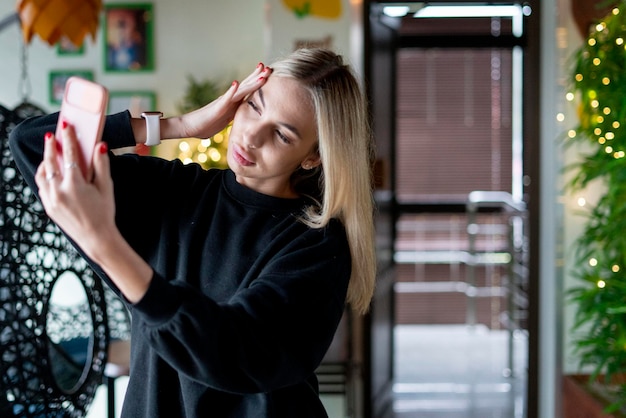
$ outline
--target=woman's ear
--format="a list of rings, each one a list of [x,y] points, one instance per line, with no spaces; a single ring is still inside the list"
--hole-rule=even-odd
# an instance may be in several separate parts
[[[309,156],[301,163],[301,167],[305,170],[310,170],[315,168],[321,165],[321,159],[319,155],[319,153],[315,152]]]

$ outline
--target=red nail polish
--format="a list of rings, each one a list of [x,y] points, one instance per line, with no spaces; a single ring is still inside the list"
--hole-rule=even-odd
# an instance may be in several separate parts
[[[63,120],[62,123],[62,129],[66,129],[68,125],[67,121]]]
[[[257,81],[264,81],[265,79],[266,78],[262,76],[260,77],[259,77]]]
[[[257,66],[257,68],[259,68],[263,67],[263,63],[261,61]]]
[[[236,80],[232,82],[232,86],[236,86],[237,85],[237,81]]]
[[[106,142],[102,142],[100,145],[99,150],[101,154],[105,154],[108,150],[108,146]]]
[[[49,141],[52,137],[52,132],[46,132],[44,136],[44,140],[47,141]]]

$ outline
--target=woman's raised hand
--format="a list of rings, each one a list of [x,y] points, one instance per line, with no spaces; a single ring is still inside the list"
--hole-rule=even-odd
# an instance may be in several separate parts
[[[94,151],[93,164],[94,174],[93,178],[86,178],[80,168],[79,160],[82,154],[72,125],[63,122],[62,152],[63,157],[61,166],[57,155],[60,151],[57,147],[53,133],[46,133],[43,160],[36,172],[35,179],[45,211],[88,255],[93,256],[99,245],[98,241],[103,236],[103,232],[115,227],[115,207],[113,195],[113,186],[110,174],[106,142],[98,143]]]
[[[241,82],[234,81],[229,89],[217,99],[203,107],[181,116],[181,121],[183,132],[186,137],[206,138],[210,137],[219,132],[232,120],[238,107],[245,98],[265,84],[272,71],[270,67],[265,66],[263,63],[259,63],[253,72]]]
[[[153,273],[152,269],[131,247],[121,234],[115,223],[115,205],[107,144],[102,142],[95,145],[93,160],[93,177],[85,177],[77,164],[80,153],[79,145],[72,126],[65,124],[62,131],[63,137],[62,148],[63,162],[61,167],[57,158],[58,151],[53,133],[46,134],[44,157],[36,172],[35,179],[43,206],[50,218],[83,250],[85,254],[102,268],[128,300],[133,303],[139,301],[148,289]]]

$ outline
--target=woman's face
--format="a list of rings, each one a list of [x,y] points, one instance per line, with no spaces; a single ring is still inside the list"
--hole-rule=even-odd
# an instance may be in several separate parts
[[[229,136],[227,155],[228,164],[235,174],[238,182],[260,193],[280,197],[296,197],[290,183],[290,175],[301,166],[312,167],[319,165],[319,157],[316,151],[317,139],[313,108],[307,93],[298,82],[290,78],[270,75],[265,85],[250,96],[237,110]]]

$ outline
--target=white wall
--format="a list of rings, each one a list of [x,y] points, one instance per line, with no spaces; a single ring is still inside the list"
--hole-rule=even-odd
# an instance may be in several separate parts
[[[191,74],[197,79],[209,78],[227,85],[235,78],[240,78],[253,70],[257,63],[266,59],[264,41],[264,1],[201,0],[152,0],[155,21],[154,25],[155,70],[151,72],[127,74],[105,73],[103,63],[103,29],[99,28],[95,44],[88,38],[84,56],[58,56],[56,49],[35,36],[28,49],[28,73],[32,92],[30,100],[48,111],[58,110],[58,106],[50,104],[48,96],[50,70],[84,69],[93,71],[96,81],[105,85],[112,91],[151,90],[157,94],[157,107],[167,114],[176,113],[176,104],[182,99],[187,83],[187,75]],[[22,101],[22,95],[19,89],[21,69],[21,32],[18,24],[13,24],[0,33],[0,104],[8,108],[14,108]],[[14,12],[16,1],[2,0],[0,4],[0,19]]]
[[[579,283],[572,274],[576,267],[574,255],[575,241],[582,231],[584,220],[577,213],[580,209],[577,204],[578,195],[565,193],[564,186],[569,176],[564,174],[563,168],[577,160],[580,151],[577,147],[564,148],[566,132],[578,125],[577,110],[578,103],[566,101],[566,94],[571,88],[572,66],[572,55],[584,42],[574,22],[571,11],[571,0],[542,0],[542,33],[541,106],[542,110],[541,135],[542,163],[541,223],[543,227],[541,233],[542,259],[539,288],[541,296],[540,305],[540,345],[539,368],[540,384],[539,414],[541,418],[561,417],[561,374],[580,373],[577,357],[574,352],[572,326],[574,322],[575,306],[566,299],[566,290]],[[588,192],[584,195],[590,203],[594,201],[594,195]]]

